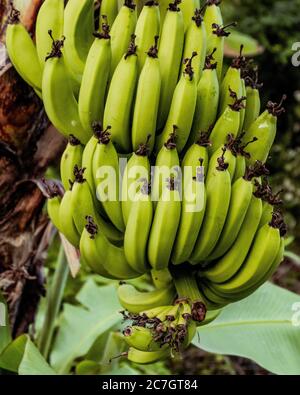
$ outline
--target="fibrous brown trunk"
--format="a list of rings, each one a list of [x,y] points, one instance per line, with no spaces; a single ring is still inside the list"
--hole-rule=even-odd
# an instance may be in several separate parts
[[[38,187],[36,180],[42,176],[48,166],[59,157],[65,144],[64,140],[49,123],[44,111],[42,103],[30,87],[23,82],[10,63],[5,51],[5,33],[6,21],[10,8],[10,0],[0,0],[0,289],[6,298],[9,310],[11,327],[14,336],[27,331],[29,326],[33,321],[36,309],[40,296],[44,291],[44,284],[42,270],[45,254],[52,231],[48,221],[47,215],[43,212],[44,198]],[[42,0],[30,0],[21,11],[22,21],[31,32],[34,27],[34,21]]]

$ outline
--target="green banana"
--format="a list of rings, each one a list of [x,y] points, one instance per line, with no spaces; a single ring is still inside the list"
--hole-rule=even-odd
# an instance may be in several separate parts
[[[208,38],[212,32],[213,28],[212,25],[215,24],[222,26],[223,24],[223,20],[220,8],[219,7],[221,0],[206,0],[206,9],[204,15],[204,22]]]
[[[142,69],[145,63],[147,56],[147,52],[153,43],[155,37],[159,35],[160,29],[160,16],[158,4],[153,0],[146,2],[138,18],[135,30],[137,49],[138,62],[138,66],[139,74]]]
[[[161,345],[153,340],[154,334],[152,329],[144,327],[138,326],[132,326],[124,329],[123,334],[124,334],[124,338],[129,347],[132,347],[140,351],[146,352],[153,351],[161,350]]]
[[[162,195],[157,204],[150,233],[148,245],[148,259],[152,268],[156,270],[162,270],[168,267],[180,220],[181,210],[181,200],[179,192],[177,188],[176,181],[172,176],[164,187]]]
[[[228,251],[235,241],[237,237],[246,215],[249,206],[251,201],[253,190],[253,184],[251,183],[251,179],[245,178],[241,178],[233,183],[229,208],[225,224],[220,237],[216,246],[213,251],[207,259],[209,260],[213,260],[218,258],[225,254]]]
[[[127,53],[123,56],[114,73],[109,89],[104,112],[104,127],[111,126],[112,139],[120,152],[127,153],[131,150],[130,127],[130,118],[136,86],[138,72],[137,69],[137,61],[135,40],[135,36],[132,36],[132,40],[129,46]]]
[[[197,87],[192,66],[192,60],[197,57],[197,53],[193,51],[191,58],[185,60],[185,70],[180,79],[175,89],[167,121],[161,135],[158,136],[156,142],[156,151],[159,151],[169,138],[170,130],[174,124],[177,126],[176,135],[176,145],[179,153],[184,149],[190,134],[196,105],[197,95]]]
[[[188,34],[189,27],[191,26],[193,17],[195,15],[195,11],[200,9],[200,0],[181,0],[180,7],[182,11],[184,21],[184,25],[185,31]]]
[[[133,201],[137,193],[139,192],[143,182],[150,183],[150,164],[148,156],[149,152],[149,148],[147,142],[144,144],[140,144],[139,148],[131,157],[127,163],[124,172],[122,179],[122,203],[121,201],[123,218],[125,226],[127,224],[131,209],[133,205]]]
[[[247,92],[245,82],[246,81],[242,78],[241,82],[242,86],[242,97],[245,97],[245,105],[243,109],[242,107],[240,114],[240,118],[239,135],[243,132],[243,128],[245,119],[247,105],[248,103]]]
[[[220,236],[225,222],[229,206],[231,193],[231,183],[230,174],[228,170],[228,165],[225,161],[224,156],[227,149],[223,149],[222,156],[210,164],[214,169],[208,172],[206,184],[206,192],[207,200],[204,218],[195,246],[194,250],[189,260],[193,264],[197,264],[206,259],[211,253],[215,247]]]
[[[168,287],[161,289],[156,289],[152,291],[144,292],[137,291],[133,285],[123,284],[118,287],[118,297],[120,302],[123,307],[131,313],[138,313],[159,307],[164,306],[171,305],[175,297],[176,292],[172,284]]]
[[[204,69],[201,77],[197,87],[197,99],[196,106],[192,128],[192,132],[188,141],[188,145],[194,142],[198,133],[202,131],[207,133],[211,131],[211,129],[216,121],[219,101],[219,84],[216,71],[217,63],[212,63],[215,50],[210,54],[206,57]]]
[[[240,112],[244,105],[243,103],[245,99],[245,97],[238,98],[235,92],[229,88],[231,96],[234,98],[234,103],[227,106],[226,110],[223,113],[218,119],[210,135],[210,139],[212,144],[209,148],[210,156],[220,147],[225,144],[229,131],[233,136],[234,138],[237,137],[239,131],[240,125]]]
[[[215,263],[213,267],[204,272],[203,276],[211,281],[215,283],[222,283],[228,280],[237,273],[246,257],[258,228],[262,212],[262,202],[260,198],[253,196],[250,203],[248,210],[235,242],[227,253]]]
[[[67,137],[72,134],[84,144],[86,144],[91,135],[83,128],[80,121],[78,111],[78,104],[74,96],[71,82],[62,55],[62,48],[64,44],[64,39],[55,41],[53,38],[52,52],[47,56],[47,60],[44,69],[42,84],[43,100],[46,112],[50,120],[53,124],[61,133]],[[50,32],[50,36],[52,37],[52,33]]]
[[[94,0],[69,0],[65,8],[64,15],[64,36],[66,40],[64,48],[64,54],[66,65],[73,79],[79,83],[80,83],[84,69],[86,59],[91,45],[93,41],[94,23]]]
[[[59,210],[62,198],[60,195],[54,195],[49,198],[48,197],[47,205],[47,209],[49,217],[54,225],[59,231],[60,229],[60,221]]]
[[[174,2],[170,3],[165,16],[161,34],[158,57],[159,58],[162,82],[161,88],[159,109],[158,114],[157,129],[160,130],[164,127],[169,111],[174,91],[177,83],[181,62],[184,40],[184,25],[182,12],[178,6],[181,0],[174,0]]]
[[[155,269],[151,270],[151,275],[154,286],[159,289],[168,286],[172,281],[172,277],[169,270],[168,269],[160,270],[153,270]]]
[[[60,37],[63,35],[64,15],[64,2],[60,0],[45,0],[39,10],[36,21],[35,33],[36,45],[37,52],[39,59],[41,67],[44,68],[45,60],[52,47],[52,41],[48,33],[49,30],[51,30],[54,37]]]
[[[101,16],[105,15],[107,18],[107,22],[109,26],[112,26],[118,14],[118,0],[101,0],[100,8],[100,12],[99,14],[101,20]]]
[[[108,130],[105,130],[99,135],[98,142],[93,155],[93,176],[96,187],[96,195],[107,216],[116,228],[122,232],[123,232],[125,228],[122,215],[121,203],[119,199],[119,158],[116,150],[110,138],[110,134]]]
[[[156,158],[152,186],[152,200],[154,203],[156,205],[162,194],[163,189],[166,179],[173,177],[177,177],[180,170],[178,153],[176,147],[176,133],[177,127],[173,124],[173,133],[169,134],[169,139],[164,145],[159,152]]]
[[[236,26],[236,23],[232,23],[222,26],[216,23],[212,23],[212,32],[208,33],[207,44],[207,53],[211,53],[215,49],[214,57],[217,65],[217,74],[219,82],[221,82],[223,73],[224,46],[225,37],[229,37],[230,33],[231,32],[227,32],[226,29],[233,26]]]
[[[187,262],[193,251],[204,217],[206,204],[206,195],[204,182],[203,178],[198,180],[190,179],[190,183],[187,184],[184,176],[184,181],[183,196],[181,217],[173,249],[172,258],[172,263],[176,265]]]
[[[131,209],[129,214],[124,237],[124,249],[126,258],[130,266],[139,273],[144,273],[147,269],[147,249],[148,239],[151,227],[153,215],[153,204],[151,200],[150,192],[148,186],[148,182],[146,181],[140,192],[136,195],[136,199]]]
[[[236,160],[236,164],[234,176],[232,180],[233,183],[237,180],[245,175],[246,169],[246,160],[244,156],[238,153],[237,152]]]
[[[210,159],[207,174],[207,179],[211,173],[215,172],[215,165],[217,162],[219,157],[221,157],[224,151],[224,159],[227,164],[228,164],[228,168],[227,169],[230,175],[231,182],[235,174],[236,164],[237,153],[236,152],[236,141],[233,137],[230,133],[227,137],[227,143],[223,146],[222,146],[213,153]]]
[[[207,148],[210,144],[209,138],[207,133],[201,132],[199,137],[189,148],[186,152],[182,160],[181,169],[182,167],[183,177],[184,177],[187,170],[191,170],[192,174],[191,174],[193,178],[199,176],[199,169],[200,161],[202,162],[201,167],[202,165],[204,175],[207,173],[209,161]]]
[[[74,168],[77,164],[80,168],[82,164],[83,147],[78,139],[75,136],[71,135],[69,137],[69,141],[64,152],[63,153],[61,158],[60,167],[61,180],[65,190],[68,190],[74,181]]]
[[[42,69],[40,65],[36,48],[27,30],[20,22],[20,12],[12,6],[10,15],[8,19],[9,24],[6,31],[6,46],[9,57],[16,70],[25,81],[37,91],[41,91],[42,87]]]
[[[132,347],[130,347],[128,351],[128,353],[126,353],[127,359],[131,362],[141,364],[151,364],[156,362],[161,361],[169,357],[170,357],[171,353],[170,349],[166,349],[154,351],[141,351],[136,349]]]
[[[124,0],[124,3],[115,19],[111,29],[111,48],[112,56],[110,74],[110,81],[119,63],[126,53],[131,38],[134,32],[136,25],[137,18],[136,7],[133,0]],[[122,90],[119,91],[122,92]]]
[[[275,223],[268,224],[258,230],[250,250],[246,259],[243,263],[242,266],[236,275],[227,282],[220,284],[214,284],[212,288],[223,294],[234,294],[245,291],[245,289],[254,285],[261,277],[261,273],[264,273],[270,269],[280,249],[280,232]]]
[[[277,123],[277,117],[282,114],[285,110],[282,106],[283,102],[286,98],[285,94],[279,104],[271,102],[268,102],[266,111],[259,116],[252,124],[246,132],[243,138],[243,141],[248,141],[256,137],[257,141],[249,146],[246,151],[250,154],[250,158],[246,160],[248,164],[253,164],[257,159],[264,163],[267,159],[271,148],[273,144],[276,135]]]
[[[197,83],[198,83],[201,77],[204,66],[206,55],[206,32],[205,28],[201,14],[201,10],[196,8],[193,15],[191,15],[188,28],[186,32],[184,46],[183,55],[183,59],[187,58],[195,51],[198,55],[194,61],[194,77]],[[182,65],[181,74],[184,72],[184,65]],[[189,2],[185,1],[181,7]],[[185,17],[184,10],[183,12]]]
[[[161,78],[159,62],[157,54],[158,52],[157,46],[158,42],[158,36],[155,36],[155,45],[151,47],[147,54],[144,66],[140,75],[138,83],[132,122],[132,135],[131,133],[133,150],[137,150],[140,144],[145,141],[150,135],[150,139],[148,142],[151,153],[154,146],[155,140],[156,126],[160,95],[161,85]]]
[[[60,230],[66,238],[71,244],[77,248],[79,247],[80,235],[77,230],[73,219],[72,210],[70,209],[71,205],[72,197],[72,190],[67,190],[64,195],[61,202],[59,211],[60,223]]]
[[[245,80],[246,87],[247,105],[245,111],[245,117],[243,126],[243,130],[247,131],[250,127],[256,120],[259,116],[261,107],[261,103],[259,89],[262,85],[258,83],[258,77],[254,82],[250,77],[246,77]]]
[[[88,53],[83,73],[79,94],[78,104],[79,116],[82,126],[88,131],[92,131],[92,127],[93,123],[100,120],[102,123],[103,119],[105,97],[111,61],[111,49],[110,42],[109,27],[104,20],[101,33],[94,33],[95,39]]]

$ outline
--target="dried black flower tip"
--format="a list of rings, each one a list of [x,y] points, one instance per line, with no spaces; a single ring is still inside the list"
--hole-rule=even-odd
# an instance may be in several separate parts
[[[224,171],[228,169],[229,164],[227,163],[225,163],[225,158],[226,148],[225,146],[222,150],[222,156],[217,159],[218,164],[219,165],[215,168],[220,171]]]
[[[134,34],[131,35],[131,40],[127,51],[125,55],[125,59],[126,59],[131,56],[136,55],[137,49],[137,45],[135,43],[136,35]]]
[[[282,237],[284,237],[287,232],[287,226],[285,222],[282,214],[280,210],[279,211],[278,209],[273,211],[272,219],[269,223],[270,226],[276,229],[279,229],[281,238]]]
[[[81,144],[80,140],[76,138],[72,133],[71,135],[70,133],[69,138],[68,140],[70,145],[75,146],[81,145]]]
[[[10,3],[11,10],[10,8],[10,13],[7,20],[8,22],[8,24],[16,24],[20,23],[20,11],[15,8],[14,7],[12,0]]]
[[[144,157],[149,155],[150,151],[149,143],[152,137],[150,133],[147,137],[147,141],[144,143],[140,144],[138,149],[136,150],[135,154],[139,156],[144,156]]]
[[[169,4],[168,10],[175,12],[180,12],[180,8],[177,6],[183,1],[181,0],[174,0],[174,2]]]
[[[205,305],[202,301],[197,301],[192,304],[191,312],[192,314],[192,319],[197,322],[201,322],[205,320],[207,309]]]
[[[176,138],[178,127],[175,125],[173,125],[173,132],[171,133],[170,134],[168,139],[164,145],[167,149],[171,150],[176,148]]]
[[[224,26],[219,25],[215,23],[212,24],[213,34],[217,35],[219,37],[228,37],[231,33],[225,30],[230,27],[235,27],[237,26],[237,22],[233,22]]]
[[[204,70],[213,70],[217,68],[217,62],[213,63],[214,59],[214,54],[217,50],[217,48],[214,48],[211,54],[207,55],[205,59],[204,68]]]
[[[245,108],[245,104],[243,103],[247,98],[244,96],[240,98],[238,98],[236,92],[234,92],[229,86],[230,96],[230,97],[234,99],[234,103],[229,105],[229,106],[233,111],[237,111],[238,112],[243,109]]]
[[[48,30],[48,33],[52,40],[52,48],[49,54],[46,55],[45,61],[52,58],[61,58],[62,56],[62,49],[64,45],[65,37],[63,36],[61,40],[56,40],[54,39],[52,34],[52,30]]]
[[[190,80],[192,81],[194,75],[194,71],[192,66],[192,62],[193,58],[197,56],[198,55],[197,52],[194,51],[192,54],[191,58],[184,59],[185,69],[184,73],[189,76]]]
[[[158,44],[159,36],[155,36],[155,44],[152,46],[151,47],[147,53],[148,56],[154,58],[158,58]]]
[[[101,25],[101,32],[95,32],[94,31],[93,36],[100,39],[110,39],[110,27],[108,23],[108,20],[106,15],[102,15],[103,22]]]
[[[287,99],[287,95],[283,95],[279,104],[275,103],[274,103],[270,101],[267,104],[267,111],[275,117],[281,116],[280,115],[285,112],[285,108],[283,106],[283,102]]]
[[[87,222],[87,225],[86,223],[85,228],[89,234],[91,239],[95,239],[96,234],[97,236],[98,231],[98,227],[94,220],[92,216],[86,216],[85,218]]]
[[[86,179],[84,177],[84,173],[86,169],[87,168],[79,168],[79,166],[77,165],[74,166],[74,171],[73,173],[75,177],[75,182],[79,183],[83,184],[82,183],[86,182]]]
[[[48,180],[43,177],[43,178],[40,179],[38,184],[39,188],[43,194],[46,198],[51,199],[60,196],[61,198],[64,194],[64,191],[62,186],[60,182],[52,180]]]

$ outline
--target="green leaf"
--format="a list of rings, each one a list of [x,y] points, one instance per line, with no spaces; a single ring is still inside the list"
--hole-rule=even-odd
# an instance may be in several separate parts
[[[266,369],[276,374],[291,375],[300,375],[300,296],[271,284],[267,283],[249,297],[237,303],[232,304],[223,309],[219,317],[209,325],[198,328],[198,334],[193,341],[195,345],[209,352],[227,355],[237,355],[251,359]]]
[[[51,368],[42,356],[36,347],[30,339],[28,335],[24,334],[19,337],[13,341],[5,348],[0,356],[0,367],[11,372],[27,375],[31,374],[34,375],[38,375],[43,374],[47,375],[52,374],[56,374]]]
[[[73,361],[77,358],[85,355],[99,336],[107,331],[120,322],[122,317],[119,313],[121,309],[116,294],[115,287],[111,285],[105,286],[97,286],[94,281],[89,280],[83,287],[76,297],[81,306],[76,306],[68,304],[64,304],[63,312],[60,318],[58,333],[56,337],[50,359],[51,364],[56,371],[60,373],[68,373]]]
[[[4,348],[11,342],[11,337],[10,330],[8,322],[8,313],[5,299],[4,298],[0,291],[0,354]]]
[[[250,36],[240,32],[236,31],[232,31],[230,35],[226,38],[225,43],[225,51],[226,55],[233,56],[238,56],[239,54],[241,45],[244,45],[243,51],[244,56],[254,56],[259,54],[263,52],[263,48],[259,44],[257,41]]]
[[[51,368],[32,341],[28,338],[25,348],[23,356],[18,371],[19,375],[56,375],[56,372]]]
[[[300,266],[300,256],[296,254],[291,251],[285,251],[284,256],[292,260],[296,265]]]

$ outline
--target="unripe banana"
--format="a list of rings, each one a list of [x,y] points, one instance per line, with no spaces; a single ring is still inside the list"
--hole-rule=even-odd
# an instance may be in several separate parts
[[[154,286],[159,289],[168,286],[172,281],[172,276],[169,270],[167,269],[163,269],[165,270],[151,270],[151,275]]]
[[[116,150],[110,138],[110,134],[107,129],[100,134],[98,141],[93,157],[93,176],[96,187],[96,195],[108,217],[117,229],[123,232],[125,228],[122,215],[121,203],[119,197],[119,158]]]
[[[185,39],[183,54],[183,59],[188,58],[194,51],[199,55],[193,60],[194,77],[197,83],[198,83],[201,77],[204,66],[206,54],[206,32],[205,28],[201,14],[201,10],[195,8],[194,14],[190,17],[189,25],[186,32]],[[182,65],[181,72],[182,74],[184,71],[184,65]],[[189,2],[185,1],[182,6]]]
[[[128,352],[129,353],[126,353],[127,357],[130,362],[141,364],[152,364],[156,362],[161,361],[169,357],[171,353],[170,349],[153,351],[141,351],[131,347]]]
[[[9,24],[6,31],[6,46],[9,57],[16,70],[25,81],[37,91],[41,91],[42,87],[42,69],[39,62],[36,48],[27,30],[21,23],[19,18],[21,13],[12,7],[10,15],[8,19]]]
[[[240,125],[240,112],[244,105],[243,103],[245,99],[245,97],[238,98],[235,92],[230,89],[230,93],[235,100],[233,104],[228,105],[226,109],[217,121],[210,135],[210,139],[212,144],[209,148],[209,151],[211,155],[219,148],[226,143],[228,133],[232,134],[234,138],[238,136]]]
[[[192,66],[192,61],[194,57],[197,57],[197,53],[193,52],[191,58],[185,60],[185,70],[180,79],[175,89],[168,117],[163,131],[156,141],[156,151],[159,151],[169,138],[171,128],[175,125],[177,126],[176,135],[176,145],[179,153],[182,151],[186,144],[190,134],[196,105],[197,95],[197,87]]]
[[[112,139],[120,152],[127,153],[131,150],[130,127],[130,119],[135,92],[138,72],[137,67],[137,61],[135,39],[134,35],[127,52],[122,58],[116,69],[111,82],[106,102],[104,114],[104,127],[111,126]]]
[[[67,137],[72,134],[84,144],[86,144],[89,139],[91,134],[82,127],[79,117],[78,110],[78,104],[74,96],[72,87],[68,72],[65,66],[64,60],[62,56],[62,48],[64,44],[64,39],[59,41],[53,41],[52,52],[47,56],[47,60],[44,69],[42,84],[43,100],[46,112],[50,120],[59,131]]]
[[[173,132],[169,136],[169,140],[164,145],[159,152],[156,158],[152,186],[152,200],[154,203],[156,205],[162,194],[163,188],[167,179],[171,177],[177,177],[180,171],[179,160],[178,153],[176,147],[176,133],[177,127],[173,124]]]
[[[244,97],[246,98],[245,103],[245,107],[241,109],[240,118],[239,135],[243,132],[243,129],[246,112],[247,104],[248,103],[247,92],[245,82],[246,81],[242,78],[241,82],[242,86],[242,97]]]
[[[162,83],[161,89],[159,110],[158,114],[157,129],[160,130],[164,127],[169,111],[174,91],[177,83],[181,62],[184,40],[184,25],[182,12],[178,6],[181,0],[174,0],[174,2],[170,3],[163,24],[158,55],[160,64]]]
[[[200,0],[182,0],[180,4],[180,7],[182,11],[184,22],[185,33],[186,32],[188,32],[189,28],[190,27],[192,23],[192,19],[197,9],[200,9]],[[195,50],[198,52],[196,49]]]
[[[125,226],[128,220],[133,203],[133,200],[140,189],[144,182],[150,183],[150,163],[148,157],[149,152],[149,148],[146,141],[146,144],[141,144],[138,149],[131,157],[127,163],[124,172],[122,180],[122,213]]]
[[[207,173],[209,161],[207,147],[209,147],[211,143],[210,144],[209,138],[207,133],[202,132],[197,140],[190,147],[186,152],[183,158],[181,166],[184,178],[185,173],[185,169],[191,167],[192,169],[192,178],[199,176],[199,167],[201,161],[202,165],[204,175]]]
[[[220,8],[219,7],[221,0],[206,0],[205,6],[206,5],[207,6],[204,15],[204,22],[208,38],[212,32],[213,28],[212,25],[215,24],[222,26],[223,24],[223,20]]]
[[[156,126],[159,103],[160,98],[161,82],[160,66],[157,54],[157,45],[158,35],[155,38],[155,45],[151,47],[147,54],[146,61],[139,78],[133,115],[132,128],[132,142],[133,150],[136,151],[141,143],[143,143],[150,136],[148,143],[149,144],[150,152],[152,152],[155,142]]]
[[[79,248],[80,236],[78,232],[74,223],[73,216],[71,208],[72,194],[72,190],[67,190],[64,195],[61,201],[59,212],[60,222],[60,230],[66,238],[74,247]]]
[[[75,136],[71,135],[69,137],[69,142],[67,145],[65,150],[62,155],[60,165],[60,171],[62,183],[66,192],[74,182],[74,168],[77,164],[80,168],[82,164],[83,147],[78,139]]]
[[[194,250],[189,260],[193,264],[197,264],[206,259],[213,250],[217,243],[225,223],[229,206],[231,194],[231,181],[227,163],[225,163],[224,156],[226,149],[225,149],[217,161],[210,163],[215,168],[208,172],[206,184],[207,201],[204,218],[200,232],[198,236]]]
[[[275,138],[277,129],[277,117],[285,111],[282,105],[283,102],[286,98],[285,94],[279,104],[275,103],[269,102],[267,106],[267,110],[258,117],[246,132],[243,138],[243,141],[248,141],[256,137],[257,141],[247,147],[246,151],[252,156],[247,160],[248,164],[253,164],[256,160],[260,160],[261,162],[265,163],[267,159]]]
[[[101,20],[101,16],[105,15],[107,17],[107,21],[109,26],[112,26],[118,14],[118,0],[101,0],[100,14],[100,18]]]
[[[236,154],[237,156],[236,147],[236,141],[230,133],[227,137],[227,143],[223,146],[222,146],[213,153],[210,159],[207,174],[207,179],[211,173],[215,172],[215,164],[218,162],[218,158],[222,156],[223,153],[224,155],[224,159],[227,164],[228,164],[228,168],[227,169],[230,175],[231,181],[232,181],[235,174],[236,164]],[[225,151],[224,153],[224,149],[226,149]]]
[[[233,183],[237,180],[245,175],[246,167],[246,160],[244,156],[238,153],[236,159],[236,164],[234,176],[232,180]]]
[[[179,192],[177,189],[178,187],[174,178],[170,178],[166,186],[164,186],[162,195],[157,204],[149,238],[148,249],[148,259],[152,268],[156,270],[162,270],[168,267],[176,235],[180,220],[181,210],[181,200]]]
[[[124,238],[124,249],[126,258],[130,266],[136,271],[140,273],[145,273],[147,269],[147,249],[148,239],[152,223],[153,213],[153,205],[151,198],[147,180],[146,181],[140,191],[136,196],[136,199],[130,211],[126,227]]]
[[[217,244],[215,248],[208,258],[208,260],[213,260],[222,256],[228,251],[235,241],[237,237],[246,215],[249,206],[251,201],[253,190],[253,185],[250,179],[241,178],[233,183],[230,203],[228,212],[225,224],[220,237]]]
[[[45,0],[39,10],[36,21],[35,35],[36,41],[36,46],[39,59],[41,67],[44,68],[45,60],[47,54],[51,51],[52,45],[52,41],[48,33],[49,30],[51,30],[54,37],[60,37],[63,35],[64,13],[64,2],[61,0]]]
[[[262,211],[262,202],[260,198],[253,196],[243,223],[235,242],[231,248],[223,257],[218,260],[212,268],[204,272],[204,276],[211,281],[215,283],[222,283],[230,279],[238,271],[247,255],[260,222]]]
[[[111,45],[112,57],[110,73],[110,81],[118,65],[122,58],[126,53],[131,38],[134,32],[137,20],[136,7],[132,0],[124,0],[124,3],[115,19],[111,29]],[[119,91],[122,92],[122,90]]]
[[[219,84],[216,70],[217,64],[213,62],[213,57],[214,51],[206,57],[204,69],[200,80],[197,87],[197,100],[195,112],[192,129],[188,143],[188,145],[192,144],[196,139],[199,132],[210,132],[216,120],[219,102]]]
[[[258,84],[257,77],[255,81],[251,80],[248,76],[245,80],[246,87],[247,105],[245,111],[245,117],[244,121],[243,130],[247,131],[250,127],[256,120],[259,117],[261,106],[260,96],[259,89],[261,86],[261,84]]]
[[[65,8],[64,15],[64,36],[66,39],[64,50],[65,61],[68,69],[74,79],[80,84],[84,68],[86,59],[91,45],[93,41],[94,23],[94,0],[69,0]]]
[[[139,326],[132,326],[124,329],[123,334],[124,334],[124,338],[129,347],[133,347],[138,350],[146,352],[153,351],[161,350],[161,347],[159,343],[155,342],[153,338],[154,334],[151,329]]]
[[[125,284],[121,284],[118,289],[118,297],[120,302],[123,307],[131,313],[138,313],[159,307],[163,306],[167,306],[171,305],[175,297],[176,292],[172,284],[168,287],[161,289],[157,289],[152,291],[144,292],[137,291],[137,289],[133,285]]]
[[[160,16],[158,4],[155,0],[146,2],[138,18],[135,30],[137,48],[138,64],[138,69],[140,73],[146,61],[147,56],[147,52],[153,43],[155,37],[159,35],[160,29]],[[154,86],[152,89],[155,90]]]
[[[59,210],[62,198],[60,195],[53,195],[55,196],[49,198],[47,202],[47,209],[49,217],[54,225],[59,231],[60,229],[60,219]]]
[[[100,120],[102,123],[103,119],[105,96],[111,62],[111,47],[110,43],[109,26],[103,21],[101,33],[94,33],[95,39],[88,53],[83,73],[78,102],[79,116],[83,127],[88,131],[92,131],[92,127],[93,123]]]

